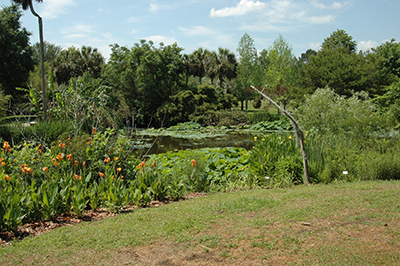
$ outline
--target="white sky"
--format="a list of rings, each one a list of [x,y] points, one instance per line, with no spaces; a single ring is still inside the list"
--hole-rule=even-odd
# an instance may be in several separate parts
[[[367,50],[393,38],[400,41],[400,17],[398,13],[400,9],[400,0],[394,0],[272,0],[116,0],[112,1],[100,0],[44,0],[42,4],[34,2],[35,9],[44,18],[44,37],[46,41],[59,45],[65,48],[72,46],[79,47],[85,45],[98,48],[107,59],[111,52],[109,45],[116,43],[122,46],[131,47],[141,39],[151,40],[156,44],[163,42],[168,45],[177,42],[188,54],[199,47],[216,50],[220,47],[228,48],[235,53],[241,36],[247,32],[254,40],[258,50],[268,48],[280,33],[292,45],[295,55],[299,56],[309,48],[317,50],[323,41],[335,30],[343,29],[357,41],[359,50]],[[30,42],[35,43],[39,41],[37,19],[27,10],[22,18],[23,26],[33,33]],[[0,0],[0,6],[10,5],[11,0]]]

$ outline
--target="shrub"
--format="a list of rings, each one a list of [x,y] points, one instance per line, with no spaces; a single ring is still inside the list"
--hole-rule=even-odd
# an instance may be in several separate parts
[[[249,113],[249,119],[251,124],[256,124],[260,122],[267,121],[271,122],[274,121],[282,119],[283,116],[278,114],[274,114],[269,112],[263,111],[259,111],[255,112]],[[283,119],[285,119],[284,117]]]
[[[244,125],[249,124],[249,121],[247,113],[243,111],[235,110],[219,110],[205,115],[204,120],[206,126],[229,126]]]
[[[357,167],[358,172],[358,176],[363,180],[400,180],[400,156],[398,152],[392,151],[384,153],[369,151],[370,152],[365,152],[360,156]]]

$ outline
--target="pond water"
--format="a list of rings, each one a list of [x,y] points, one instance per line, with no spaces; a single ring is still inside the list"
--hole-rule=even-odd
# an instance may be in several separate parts
[[[241,147],[250,150],[254,145],[254,136],[250,134],[229,134],[222,136],[198,139],[182,138],[178,138],[170,136],[143,136],[143,138],[140,142],[141,144],[137,146],[139,152],[144,152],[148,154],[153,154],[164,153],[170,151],[176,151],[188,149],[212,148],[221,147]]]

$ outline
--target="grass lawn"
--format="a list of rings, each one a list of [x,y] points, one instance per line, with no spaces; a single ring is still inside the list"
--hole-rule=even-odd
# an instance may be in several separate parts
[[[8,247],[0,248],[0,265],[399,265],[400,257],[400,181],[379,181],[323,185],[305,186],[283,189],[258,189],[217,194],[174,203],[155,208],[147,208],[99,221],[60,228],[36,237],[26,238]]]

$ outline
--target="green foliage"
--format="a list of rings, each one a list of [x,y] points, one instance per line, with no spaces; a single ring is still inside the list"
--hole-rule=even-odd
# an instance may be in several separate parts
[[[271,122],[274,121],[282,119],[283,116],[279,115],[280,114],[275,114],[268,112],[267,113],[264,109],[263,111],[253,112],[254,113],[249,113],[249,119],[251,123],[252,124],[256,124],[260,122],[267,121]]]
[[[82,46],[82,48],[80,49],[73,47],[57,52],[55,59],[51,62],[55,77],[56,81],[60,84],[68,84],[71,78],[76,78],[83,75],[85,73],[89,73],[91,77],[96,79],[101,77],[100,76],[105,59],[97,49],[89,46]]]
[[[326,50],[328,49],[330,50],[343,49],[348,53],[352,53],[356,52],[357,46],[357,42],[349,35],[343,30],[336,30],[329,37],[325,39],[321,46],[322,50]]]
[[[157,116],[159,121],[162,121],[163,126],[169,126],[188,121],[190,116],[195,110],[197,102],[195,96],[193,92],[189,90],[184,90],[186,91],[181,91],[174,95],[170,96],[170,100],[162,105],[157,111]]]
[[[258,86],[262,85],[261,78],[262,80],[262,69],[259,63],[257,50],[254,44],[254,40],[251,38],[249,34],[245,33],[241,38],[238,46],[237,51],[239,55],[239,63],[237,67],[237,75],[236,82],[237,84],[235,94],[237,96],[238,100],[243,102],[245,100],[252,97],[253,92],[249,89],[251,85]]]
[[[253,104],[252,102],[254,108],[257,109],[259,109],[261,107],[262,101],[261,97],[256,97],[256,98],[253,102]]]
[[[375,151],[376,152],[363,153],[359,158],[358,167],[357,171],[359,175],[362,180],[400,180],[400,157],[398,151],[392,151],[384,153],[380,153]]]
[[[208,116],[204,116],[205,125],[210,126],[216,126],[220,127],[227,126],[225,127],[236,126],[243,126],[249,124],[249,120],[248,115],[246,112],[238,110],[220,110],[213,113],[209,113]]]
[[[388,115],[392,119],[394,126],[395,129],[400,129],[400,79],[397,80],[397,81],[393,83],[385,89],[387,91],[381,96],[376,97],[374,100],[376,102],[380,105],[382,113]]]
[[[117,134],[111,129],[104,132],[98,132],[94,129],[91,136],[86,135],[65,139],[50,146],[26,144],[12,148],[7,142],[2,143],[4,148],[0,151],[0,213],[1,217],[0,230],[14,230],[23,223],[34,220],[50,220],[64,212],[73,212],[81,217],[85,209],[105,207],[112,211],[121,211],[124,205],[133,204],[146,207],[153,200],[175,200],[192,191],[200,192],[227,191],[239,188],[256,186],[255,182],[250,176],[247,170],[248,155],[246,149],[231,148],[173,152],[152,156],[146,161],[139,162],[132,152],[132,144],[128,138]],[[198,124],[179,125],[185,128],[198,128]]]
[[[74,131],[74,135],[77,136],[82,131],[90,133],[93,127],[104,127],[115,126],[112,112],[109,110],[110,98],[108,94],[110,87],[104,85],[104,82],[100,79],[93,79],[89,73],[85,73],[83,76],[71,79],[68,87],[64,86],[59,88],[59,91],[56,92],[53,106],[49,110],[49,115],[56,119],[68,121],[73,125]]]
[[[377,54],[381,60],[379,63],[380,63],[380,67],[384,69],[386,73],[390,73],[400,78],[400,43],[398,42],[396,43],[395,39],[390,39],[392,40],[388,41],[374,49],[373,49]]]
[[[7,113],[6,112],[8,109],[8,101],[10,100],[11,96],[9,95],[4,95],[4,94],[0,86],[0,121],[5,117]]]
[[[250,152],[249,166],[252,174],[256,177],[259,183],[263,185],[270,185],[280,187],[284,186],[285,187],[295,185],[303,182],[302,177],[303,170],[300,152],[296,147],[295,141],[291,135],[266,135],[259,138],[255,137],[255,146]]]
[[[215,114],[217,110],[230,109],[235,101],[235,99],[232,95],[228,94],[224,94],[221,88],[217,88],[210,85],[204,84],[206,85],[200,85],[197,90],[197,94],[195,94],[196,106],[194,112],[189,116],[190,120],[201,124],[208,125],[212,125]]]
[[[68,122],[60,120],[52,122],[30,123],[28,119],[28,122],[24,123],[22,121],[5,124],[0,126],[0,130],[1,136],[3,140],[19,145],[25,142],[33,142],[42,143],[43,145],[50,146],[52,142],[57,141],[60,137],[73,135],[74,130],[72,124]],[[23,120],[22,116],[21,118],[16,118]]]
[[[355,93],[349,98],[336,94],[332,89],[317,89],[314,94],[307,97],[303,104],[296,110],[295,114],[298,118],[299,122],[303,129],[313,134],[333,136],[344,135],[359,139],[367,138],[371,133],[379,129],[385,123],[385,119],[377,113],[376,105],[372,103],[368,96],[365,92]]]
[[[267,50],[263,50],[261,54],[264,69],[263,78],[263,84],[267,86],[266,90],[272,99],[286,109],[292,97],[291,95],[293,88],[296,84],[297,77],[296,60],[295,56],[293,54],[292,48],[282,35],[279,35],[271,47]]]
[[[0,46],[2,51],[0,54],[0,85],[6,95],[12,95],[14,103],[20,101],[20,97],[23,93],[15,90],[15,87],[23,87],[28,79],[30,70],[33,70],[34,64],[32,57],[32,49],[29,44],[29,38],[31,34],[28,32],[26,28],[21,27],[20,17],[23,15],[16,5],[12,5],[1,7],[0,14]]]
[[[280,119],[282,120],[267,121],[263,121],[253,125],[250,128],[250,130],[258,131],[262,132],[275,131],[288,131],[292,129],[292,127],[290,123],[287,119]]]

